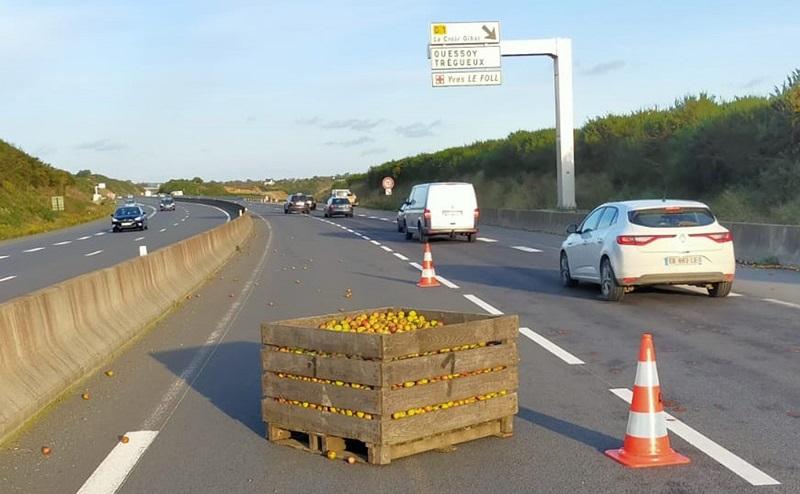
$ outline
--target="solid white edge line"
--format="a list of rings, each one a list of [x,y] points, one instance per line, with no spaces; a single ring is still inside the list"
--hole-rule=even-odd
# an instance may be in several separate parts
[[[371,240],[371,238],[365,235],[360,236],[365,240]]]
[[[525,252],[532,253],[542,253],[543,251],[538,249],[524,246],[512,246],[511,248]]]
[[[0,277],[0,282],[3,282],[11,280],[16,278],[18,276],[16,275],[12,275],[1,278]]]
[[[396,252],[392,254],[399,259],[404,261],[408,261],[410,259],[405,256],[399,253]]]
[[[119,443],[115,446],[103,461],[85,482],[77,492],[77,494],[113,494],[119,489],[145,452],[158,435],[158,431],[133,431],[125,434],[129,439],[128,444]]]
[[[519,330],[522,334],[548,351],[565,362],[570,365],[582,365],[586,363],[544,337],[527,327],[520,327]]]
[[[370,240],[370,243],[375,244],[373,245],[380,246],[381,244],[381,243],[374,240]]]
[[[382,245],[379,247],[387,252],[392,252],[394,251],[390,248],[384,245]]]
[[[88,257],[96,255],[103,252],[103,250],[98,250],[93,252],[85,254],[86,257]]]
[[[668,413],[665,413],[667,428],[677,435],[713,459],[754,486],[771,485],[780,485],[780,482],[773,478],[715,442]],[[629,404],[632,400],[632,391],[627,388],[615,388],[608,390]]]
[[[796,304],[779,300],[775,299],[767,298],[763,299],[762,300],[766,302],[784,306],[793,308],[798,309],[800,309],[800,304]]]
[[[464,297],[480,307],[484,310],[490,314],[495,315],[503,315],[504,313],[476,296],[471,294],[464,294]]]

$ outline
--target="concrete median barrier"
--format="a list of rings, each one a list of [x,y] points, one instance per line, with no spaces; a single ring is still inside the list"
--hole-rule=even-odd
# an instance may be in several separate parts
[[[24,296],[0,304],[0,443],[6,440],[27,421],[88,373],[92,371],[200,284],[233,255],[253,231],[253,219],[248,215],[243,215],[230,222],[172,245],[108,268],[80,276]]]

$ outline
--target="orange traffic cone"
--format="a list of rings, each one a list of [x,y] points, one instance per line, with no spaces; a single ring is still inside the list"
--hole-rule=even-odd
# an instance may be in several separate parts
[[[429,243],[424,243],[423,259],[421,277],[417,285],[420,287],[436,287],[441,286],[436,277],[433,262],[431,249]]]
[[[666,427],[666,422],[656,365],[655,351],[651,334],[645,332],[642,336],[636,376],[624,443],[622,448],[604,451],[606,455],[628,467],[637,468],[687,464],[690,460],[671,449]]]

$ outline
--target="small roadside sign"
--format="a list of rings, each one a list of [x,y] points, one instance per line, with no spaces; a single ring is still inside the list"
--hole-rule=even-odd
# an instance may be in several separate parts
[[[502,70],[488,70],[486,71],[452,71],[432,72],[432,87],[477,86],[481,86],[502,85]]]
[[[430,52],[431,66],[432,70],[461,70],[492,69],[501,67],[501,54],[499,45],[486,46],[480,45],[465,45],[456,47],[444,46],[430,46]]]
[[[391,177],[388,176],[383,178],[381,183],[383,188],[386,189],[393,189],[395,185],[395,180]]]
[[[444,22],[432,23],[430,26],[430,45],[436,45],[471,44],[498,44],[500,41],[500,23],[497,21],[489,21],[487,22]]]
[[[51,206],[53,211],[64,211],[64,197],[62,196],[51,196]]]

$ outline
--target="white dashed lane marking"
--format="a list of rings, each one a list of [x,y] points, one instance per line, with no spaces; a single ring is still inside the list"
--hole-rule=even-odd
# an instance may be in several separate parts
[[[691,444],[698,449],[754,486],[771,485],[779,485],[780,482],[760,470],[684,423],[666,412],[666,425],[668,429]],[[628,403],[632,402],[632,390],[625,388],[609,389],[614,394]]]
[[[784,306],[796,309],[800,309],[800,304],[797,304],[769,298],[762,299],[762,300],[769,303],[770,303]]]
[[[512,246],[513,249],[519,250],[524,252],[535,253],[539,253],[544,252],[541,250],[524,246]]]
[[[84,240],[91,238],[91,236],[82,236],[84,237],[80,237],[75,240],[81,241]]]
[[[380,246],[381,244],[381,243],[374,240],[370,240],[370,243],[375,244],[373,245]]]
[[[37,248],[33,248],[21,251],[24,253],[31,253],[40,251],[46,249],[43,247],[35,247]]]
[[[118,443],[82,486],[76,494],[106,494],[116,492],[121,486],[158,434],[158,431],[135,431],[124,434],[129,440],[128,444]]]
[[[491,243],[496,243],[497,241],[497,240],[489,238],[483,237],[478,237],[477,240],[482,242]]]
[[[3,282],[11,280],[17,277],[16,275],[11,275],[9,276],[5,276],[7,277],[0,278],[0,282]]]
[[[73,241],[62,241],[60,242],[54,243],[51,245],[56,246],[60,246],[69,244]]]
[[[394,256],[403,261],[407,261],[410,259],[405,256],[399,253],[396,252],[392,254],[394,255]]]
[[[394,251],[390,248],[386,246],[382,245],[381,248],[387,252],[392,252]]]
[[[464,297],[480,307],[484,310],[490,314],[495,315],[503,315],[503,312],[484,301],[478,297],[474,295],[470,294],[465,294]]]
[[[11,256],[7,255],[0,255],[0,260],[9,258]]]
[[[520,327],[519,332],[565,362],[570,365],[581,365],[586,363],[553,343],[544,337],[526,327]]]
[[[102,236],[106,234],[106,232],[97,232],[99,233],[95,233],[94,236]]]
[[[134,239],[134,241],[140,241],[146,238],[143,236],[141,237],[137,237],[139,238]]]
[[[103,252],[103,250],[98,250],[93,252],[85,254],[86,257],[89,257],[94,256]]]
[[[159,232],[163,232],[166,231],[166,228],[161,228],[163,229],[159,230]]]

